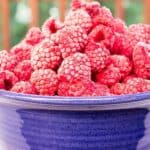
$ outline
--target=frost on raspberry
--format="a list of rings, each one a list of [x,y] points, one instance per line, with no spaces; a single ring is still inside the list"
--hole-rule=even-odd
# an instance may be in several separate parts
[[[129,73],[130,75],[130,73],[132,69],[132,65],[130,61],[126,56],[120,55],[112,55],[108,57],[107,62],[107,66],[113,66],[119,69],[119,70],[121,74],[122,79],[125,78]]]
[[[46,39],[45,40],[33,48],[31,54],[31,64],[34,69],[34,70],[41,69],[58,69],[56,68],[60,65],[62,58],[61,54],[60,49],[54,42],[50,40]]]
[[[32,71],[33,73],[33,68],[32,68],[30,60],[24,60],[20,62],[19,62],[15,68],[14,71],[15,74],[21,82],[21,80],[24,81],[28,81],[30,78]]]
[[[76,53],[64,59],[58,70],[58,74],[59,78],[63,78],[62,77],[67,79],[68,80],[72,79],[73,78],[77,78],[81,79],[79,78],[89,79],[90,81],[91,77],[91,66],[90,61],[87,55],[85,54],[80,53]]]
[[[13,71],[13,70],[17,63],[16,57],[13,55],[12,55],[5,50],[1,50],[3,51],[0,51],[0,69],[2,70],[6,70]]]
[[[147,79],[150,79],[150,44],[142,43],[144,42],[139,42],[135,47],[133,51],[133,56],[134,70],[135,74],[139,77]]]
[[[66,17],[64,22],[65,26],[77,26],[81,27],[87,34],[91,29],[92,25],[92,20],[88,13],[85,11],[81,9],[74,11],[70,11]]]
[[[103,25],[99,25],[94,28],[93,29],[88,36],[88,41],[91,41],[92,40],[98,43],[103,43],[106,47],[106,48],[110,49],[112,46],[110,42],[110,39],[114,38],[113,37],[113,32],[110,27],[107,27]]]
[[[51,96],[55,95],[56,90],[57,92],[58,86],[58,79],[57,75],[53,70],[49,69],[41,69],[34,71],[31,75],[30,81],[32,85],[36,88],[37,93],[41,95],[47,95]]]
[[[16,77],[14,73],[8,70],[1,70],[0,73],[0,79],[3,80],[4,86],[4,87],[6,90],[10,90],[15,83],[18,82],[18,78]]]
[[[44,36],[41,31],[40,28],[36,27],[31,27],[33,28],[30,28],[25,37],[24,41],[28,44],[34,46],[39,43],[44,39]]]
[[[36,94],[36,90],[34,86],[29,82],[25,81],[19,81],[21,82],[17,82],[12,88],[11,91],[14,92],[18,93],[31,94]]]
[[[111,87],[111,93],[116,94],[114,95],[119,95],[124,94],[125,88],[125,84],[123,83],[117,83]]]
[[[121,74],[119,69],[115,67],[111,66],[105,69],[101,72],[96,75],[96,82],[107,85],[107,86],[111,86],[119,82],[121,78]]]
[[[144,43],[150,44],[150,25],[142,24],[135,24],[134,26],[134,24],[130,26],[129,27],[126,34],[124,35],[125,39],[123,42],[123,46],[121,50],[121,54],[126,56],[132,58],[132,56],[133,50],[137,43],[142,42],[146,42]]]
[[[58,31],[57,34],[58,41],[59,45],[62,55],[63,58],[65,58],[77,52],[83,51],[83,48],[84,50],[86,43],[87,45],[87,35],[81,27],[77,26],[76,27],[74,26],[68,26],[70,27],[65,27],[61,30]]]
[[[10,51],[11,54],[16,56],[17,61],[19,62],[23,60],[30,60],[31,52],[31,50],[33,46],[30,45],[24,42],[22,42],[13,47]]]
[[[86,53],[88,57],[89,57],[91,65],[92,72],[99,72],[106,67],[106,62],[110,54],[109,50],[102,44],[101,43],[97,43],[93,41],[90,41],[87,45],[85,49],[85,55]]]
[[[48,19],[47,19],[42,26],[42,32],[45,37],[48,38],[53,34],[57,32],[57,31],[63,27],[63,24],[57,20],[52,17]]]

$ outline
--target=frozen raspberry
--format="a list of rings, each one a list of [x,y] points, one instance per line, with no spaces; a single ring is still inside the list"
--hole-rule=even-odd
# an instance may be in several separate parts
[[[53,96],[55,93],[58,87],[58,79],[56,74],[53,70],[49,69],[41,69],[34,71],[31,75],[30,81],[32,85],[37,89],[35,90],[39,93],[37,94],[44,95],[48,95]]]
[[[89,57],[91,65],[92,72],[99,72],[106,67],[106,63],[107,59],[110,54],[109,50],[102,44],[101,43],[97,43],[93,41],[90,41],[87,45],[85,49],[85,55],[86,53],[88,57]]]
[[[52,18],[47,19],[43,25],[42,26],[42,33],[43,33],[45,37],[49,38],[51,35],[51,34],[55,33],[60,29],[63,27],[62,23],[57,20],[55,20],[55,19],[51,17]]]
[[[85,54],[80,53],[76,53],[72,55],[64,59],[64,60],[58,70],[58,76],[61,77],[59,78],[64,77],[69,80],[73,78],[78,78],[91,79],[91,66],[90,61],[87,55]]]
[[[150,44],[150,25],[142,24],[135,24],[137,25],[133,25],[129,26],[127,33],[123,36],[125,36],[123,43],[123,47],[121,49],[121,54],[125,55],[126,56],[131,58],[132,57],[132,53],[135,46],[138,42],[144,42],[148,44]]]
[[[12,48],[10,51],[11,54],[16,56],[17,61],[19,62],[23,60],[29,60],[30,58],[32,46],[24,42],[22,42]]]
[[[31,74],[33,71],[33,67],[32,69],[30,60],[23,60],[22,62],[18,63],[14,70],[15,75],[16,75],[20,81],[23,80],[21,81],[26,81],[30,79]]]
[[[113,33],[111,29],[112,28],[107,27],[103,25],[99,25],[95,27],[90,33],[88,37],[88,41],[91,41],[92,40],[99,43],[99,42],[104,44],[107,48],[110,48],[111,46],[110,39],[112,39],[113,35]]]
[[[31,28],[30,28],[26,35],[25,40],[25,42],[33,46],[34,46],[39,43],[44,39],[44,36],[40,30],[41,29],[37,27],[33,27]]]
[[[62,59],[61,57],[61,53],[59,47],[52,42],[54,41],[50,41],[47,39],[45,40],[36,46],[32,49],[31,58],[31,64],[34,69],[34,70],[41,69],[57,69],[57,68],[60,64]]]
[[[72,3],[72,7],[71,5],[72,10],[76,10],[81,9],[86,11],[91,17],[92,18],[93,18],[98,15],[100,11],[100,7],[101,7],[99,2],[94,1],[90,2],[83,2],[80,0],[73,0]]]
[[[107,26],[111,27],[114,19],[113,18],[111,11],[107,8],[105,7],[101,7],[99,14],[98,13],[94,19],[93,17],[93,26],[96,26],[101,24]]]
[[[135,74],[139,77],[145,78],[146,79],[150,79],[150,44],[142,43],[144,42],[139,42],[135,47],[135,49],[133,51],[133,56],[134,70]]]
[[[87,43],[87,34],[78,26],[74,27],[76,26],[68,26],[70,27],[66,27],[61,30],[60,29],[57,35],[59,45],[62,55],[63,58],[67,57],[77,52],[78,52],[82,51]]]
[[[19,81],[21,82],[17,82],[12,88],[11,91],[14,92],[28,94],[36,94],[36,91],[34,87],[30,82],[24,81]]]
[[[150,84],[149,80],[147,80],[140,78],[131,78],[133,79],[128,79],[128,80],[125,85],[124,94],[134,94],[139,92],[143,92],[150,91]]]
[[[18,82],[18,79],[13,72],[7,70],[3,71],[5,70],[1,70],[0,73],[0,79],[3,80],[5,89],[8,90],[10,90],[15,83]]]
[[[112,55],[108,57],[107,62],[107,66],[113,66],[119,69],[122,77],[122,79],[128,75],[131,71],[132,70],[132,66],[130,60],[126,57],[122,55]]]
[[[111,93],[118,95],[124,94],[125,86],[125,84],[123,83],[117,83],[111,87]]]
[[[96,81],[99,83],[104,84],[108,86],[110,86],[114,85],[114,84],[119,82],[121,78],[121,74],[119,69],[115,67],[111,66],[105,69],[105,70],[101,72],[96,75]]]
[[[77,26],[81,27],[87,34],[89,32],[92,26],[92,22],[91,18],[86,11],[85,11],[81,9],[74,11],[70,11],[66,17],[65,20],[64,24],[67,26]]]
[[[96,87],[94,82],[90,80],[83,79],[79,79],[76,78],[72,79],[68,81],[61,81],[58,88],[58,95],[61,96],[100,96],[97,94],[104,94],[104,90],[103,93],[101,90],[101,93],[99,89],[98,91],[98,87]]]
[[[12,55],[5,50],[1,50],[3,51],[0,51],[0,69],[3,70],[8,70],[12,71],[16,65],[17,63],[16,57],[13,55]]]

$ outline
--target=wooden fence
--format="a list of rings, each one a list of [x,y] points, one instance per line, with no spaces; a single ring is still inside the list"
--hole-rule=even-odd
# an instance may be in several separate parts
[[[10,25],[9,27],[10,23],[10,1],[13,1],[11,0],[0,0],[0,12],[2,19],[1,34],[2,32],[2,45],[4,49],[8,50],[10,47]],[[31,10],[32,14],[32,20],[30,24],[30,28],[32,26],[38,26],[39,20],[38,10],[39,0],[28,0],[29,6]],[[115,6],[115,15],[123,19],[124,17],[124,9],[123,0],[114,0]],[[144,13],[143,11],[144,17],[144,22],[150,24],[150,12],[149,14],[150,6],[150,0],[143,0],[144,6]],[[61,20],[65,19],[64,18],[64,16],[66,8],[67,0],[56,0],[58,1],[58,5],[60,17]],[[51,0],[49,0],[42,0],[47,2]],[[15,2],[20,1],[18,0],[14,0]],[[93,1],[91,0],[86,0],[89,1]]]

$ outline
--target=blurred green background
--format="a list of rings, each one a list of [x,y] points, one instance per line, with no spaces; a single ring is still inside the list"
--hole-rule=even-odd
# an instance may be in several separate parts
[[[12,1],[10,7],[11,5],[11,21],[10,25],[11,33],[11,46],[12,46],[18,43],[24,36],[28,29],[28,25],[30,21],[30,10],[27,3],[27,0],[21,0],[21,1],[17,3]],[[128,26],[129,25],[135,23],[142,22],[143,20],[142,12],[143,10],[143,4],[141,0],[124,0],[125,16],[125,20]],[[40,26],[42,25],[45,19],[52,15],[57,18],[59,13],[58,14],[58,10],[57,6],[58,6],[57,2],[51,2],[47,3],[47,2],[40,1],[39,7],[40,21]],[[101,5],[105,6],[111,9],[111,10],[114,15],[114,10],[115,6],[114,4],[114,0],[99,0],[101,3]],[[71,0],[68,0],[68,6],[71,5],[69,4]],[[0,34],[0,43],[2,38],[2,37]],[[0,19],[0,23],[2,20],[3,19]]]

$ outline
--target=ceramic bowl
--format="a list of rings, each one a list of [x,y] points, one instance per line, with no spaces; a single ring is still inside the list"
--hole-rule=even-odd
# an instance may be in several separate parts
[[[32,95],[18,94],[1,90],[0,93],[0,150],[150,150],[150,92],[137,94],[120,96],[102,97],[48,97]]]

